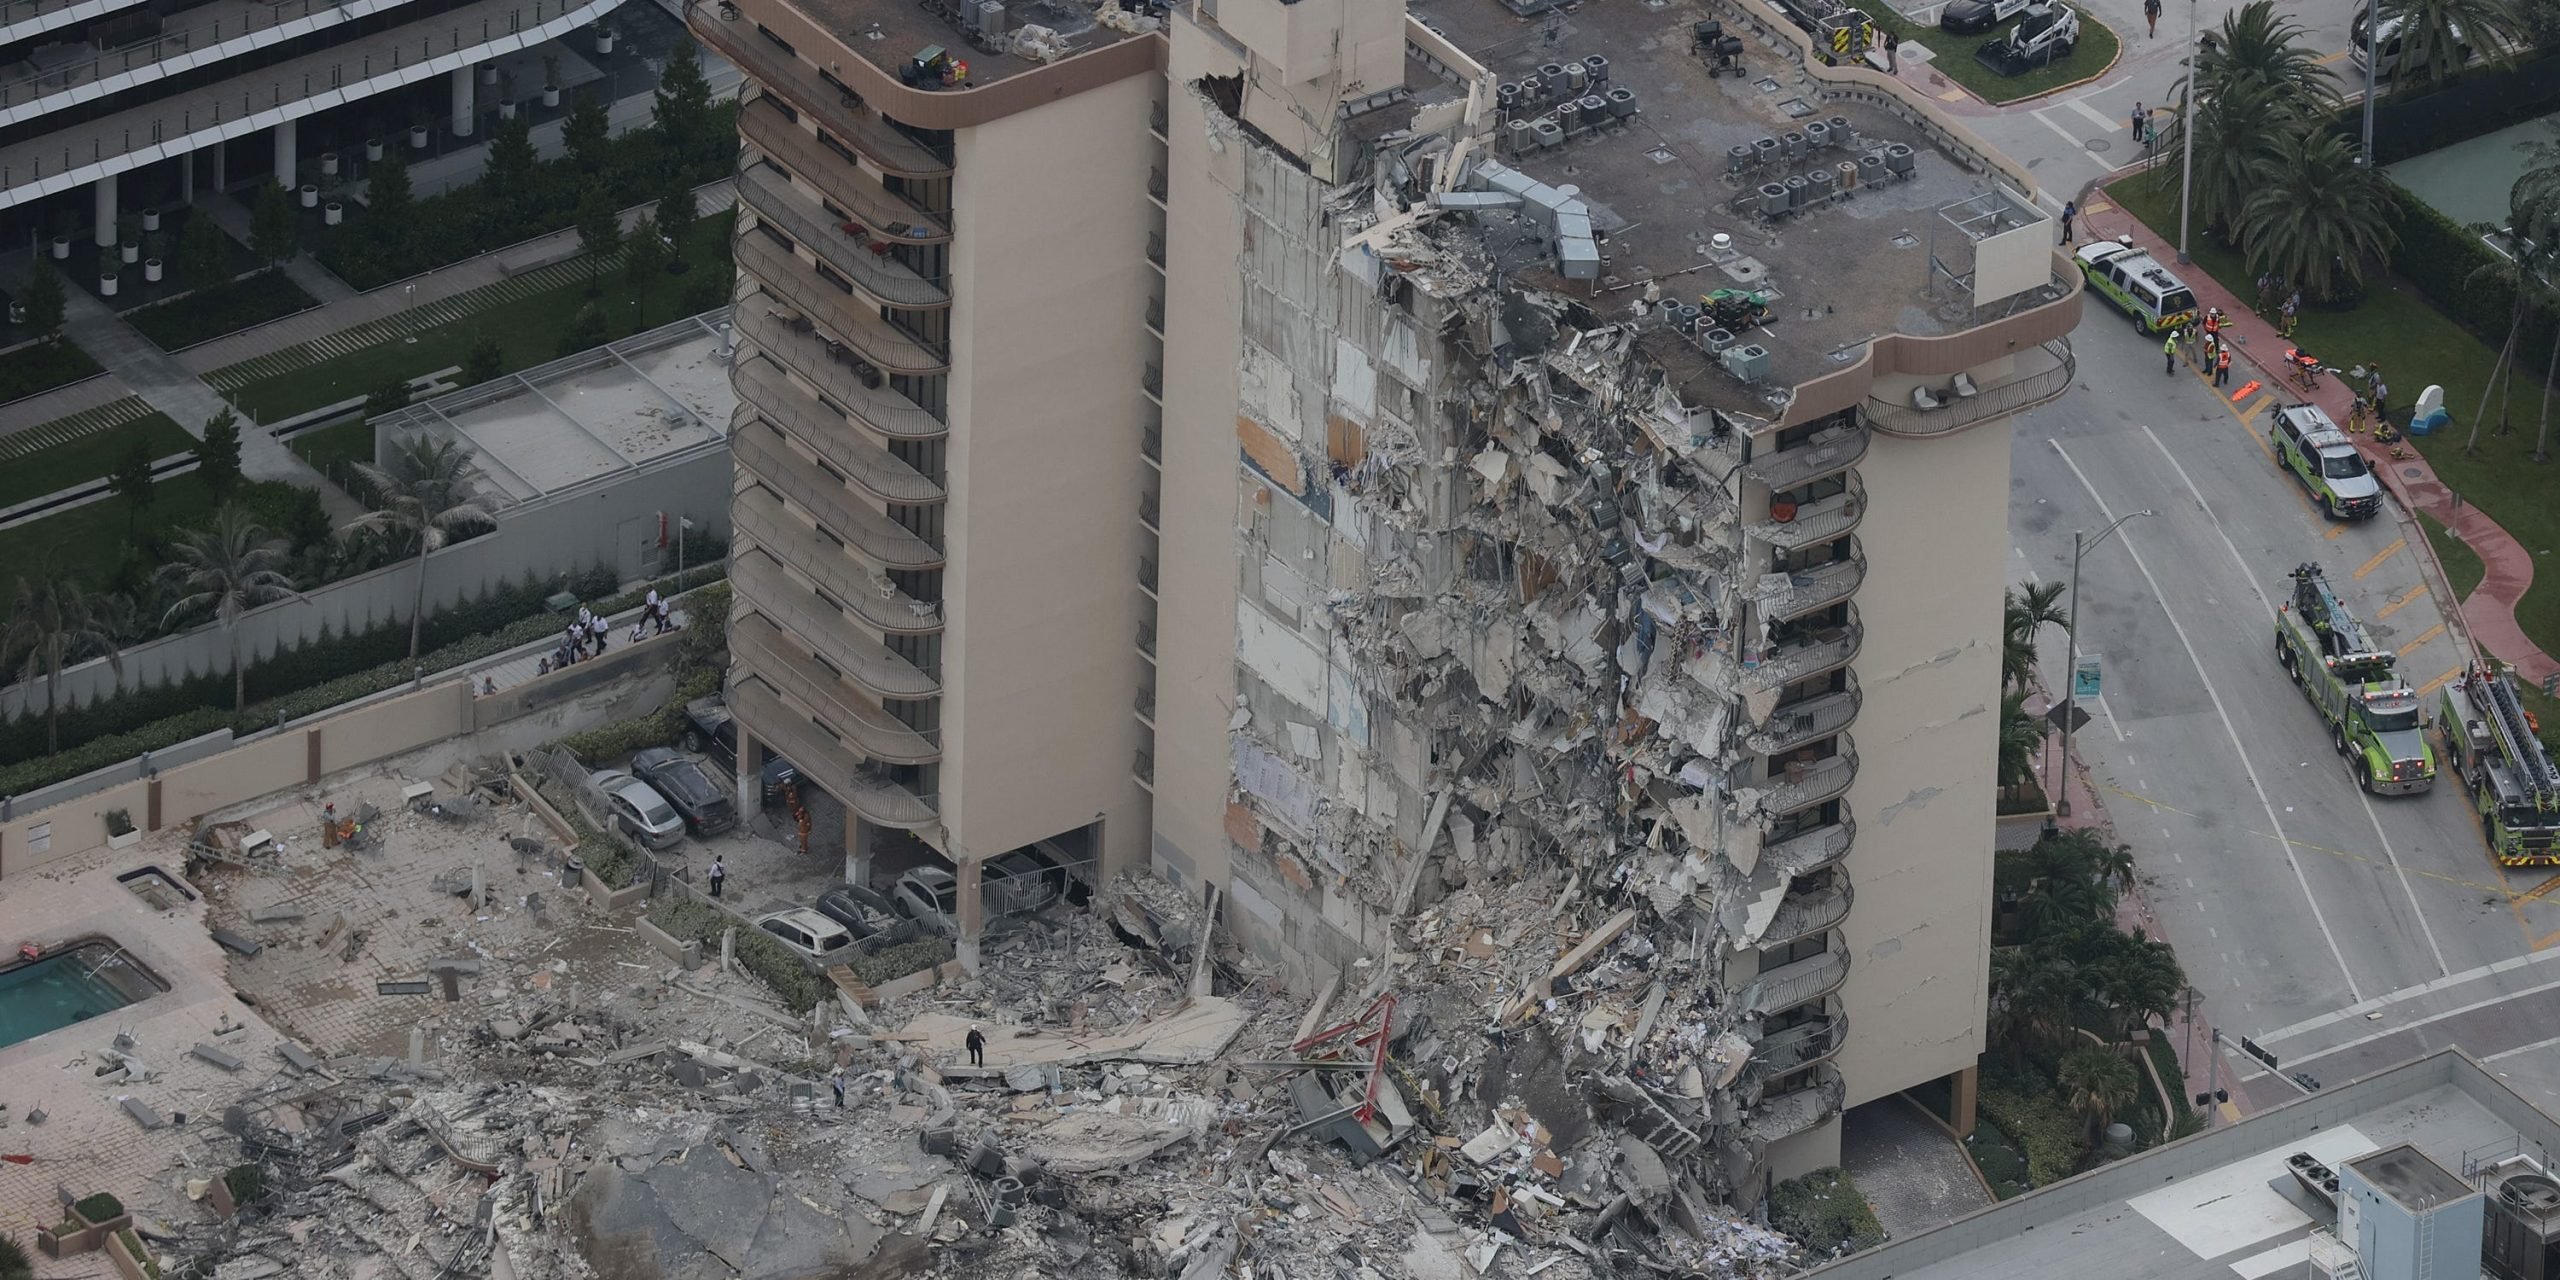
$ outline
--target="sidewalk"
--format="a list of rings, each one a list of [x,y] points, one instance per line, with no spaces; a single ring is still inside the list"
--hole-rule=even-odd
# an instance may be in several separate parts
[[[557,647],[560,637],[554,636],[484,660],[479,664],[443,673],[445,680],[458,675],[470,682],[476,694],[482,690],[484,680],[493,681],[498,690],[504,690],[541,678],[541,664]],[[632,625],[640,618],[642,609],[633,608],[612,616],[607,652],[616,652],[628,644]],[[680,596],[670,604],[671,636],[688,624],[689,618]],[[568,620],[564,620],[562,628],[564,635]],[[431,684],[439,677],[430,677]]]
[[[2524,635],[2513,610],[2533,581],[2533,554],[2491,519],[2459,499],[2415,448],[2408,459],[2395,459],[2365,436],[2354,437],[2370,464],[2405,509],[2422,512],[2453,530],[2483,561],[2487,572],[2479,586],[2457,606],[2475,647],[2515,667],[2518,678],[2537,686],[2560,670],[2560,663]],[[2330,378],[2307,396],[2284,378],[2280,357],[2291,343],[2200,268],[2182,274],[2201,307],[2220,307],[2241,357],[2256,370],[2249,376],[2286,401],[2314,403],[2338,423],[2346,422],[2355,389],[2341,378]],[[2137,247],[2153,252],[2162,262],[2175,261],[2175,247],[2093,189],[2082,216],[2089,236],[2111,238],[2129,234]],[[2402,404],[2414,402],[2417,387],[2405,387]],[[2431,544],[2422,553],[2431,564],[2436,559]],[[2093,299],[2092,309],[2106,305]]]

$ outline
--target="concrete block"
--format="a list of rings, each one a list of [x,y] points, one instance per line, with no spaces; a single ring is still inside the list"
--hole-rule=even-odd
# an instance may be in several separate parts
[[[238,1072],[245,1065],[242,1059],[217,1047],[203,1043],[195,1043],[190,1050],[191,1055],[229,1072]]]
[[[221,947],[244,957],[254,957],[264,949],[262,944],[227,929],[217,928],[211,930],[211,936]]]
[[[123,1108],[147,1131],[168,1127],[168,1120],[148,1104],[139,1099],[128,1096],[120,1100]]]
[[[287,1041],[279,1044],[277,1050],[287,1063],[298,1070],[307,1072],[319,1069],[320,1063],[318,1058],[294,1042]]]

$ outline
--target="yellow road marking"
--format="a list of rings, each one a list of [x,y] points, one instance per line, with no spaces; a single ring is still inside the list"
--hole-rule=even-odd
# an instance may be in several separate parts
[[[2094,201],[2082,209],[2083,216],[2094,214],[2112,212],[2116,208],[2106,201]]]
[[[2408,589],[2399,596],[2391,600],[2376,613],[2376,620],[2387,619],[2394,613],[2415,599],[2426,593],[2426,586],[2422,583]]]
[[[2354,579],[2361,580],[2406,547],[2406,539],[2402,538],[2395,541],[2361,566],[2352,575]]]
[[[2333,541],[2342,536],[2347,531],[2347,527],[2343,525],[2336,525],[2323,535],[2324,539]]]
[[[2440,622],[2397,651],[2400,656],[2405,656],[2443,634],[2446,630],[2445,624]]]
[[[1937,95],[1939,100],[1950,102],[1959,101],[1968,96],[1963,89],[1956,89]]]
[[[2389,870],[2391,864],[2386,858],[2333,848],[2251,827],[2246,829],[2249,834],[2269,839],[2277,839],[2297,849],[2328,855],[2339,860]],[[2495,884],[2473,881],[2454,875],[2408,866],[2407,874],[2468,890],[2496,894],[2516,907],[2521,921],[2521,896],[2503,883]],[[2100,788],[2155,811],[2196,819],[2197,815],[2109,783],[2100,782]],[[2441,777],[2438,785],[2459,786],[2458,781]],[[2485,842],[2482,855],[2486,858]]]
[[[2521,894],[2515,895],[2515,900],[2519,902],[2533,901],[2542,898],[2556,888],[2560,888],[2560,875],[2555,875],[2533,888]]]
[[[2241,412],[2241,419],[2244,425],[2253,425],[2256,418],[2265,411],[2275,402],[2276,398],[2272,393],[2265,393],[2254,398]]]
[[[2350,56],[2350,50],[2342,49],[2316,59],[2318,65],[2327,66],[2336,64]]]
[[[2416,691],[2418,696],[2422,698],[2438,689],[2461,672],[2461,667],[2457,666],[2432,679]]]

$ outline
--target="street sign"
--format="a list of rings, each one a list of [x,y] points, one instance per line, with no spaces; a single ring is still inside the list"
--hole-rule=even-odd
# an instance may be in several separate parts
[[[2271,1071],[2279,1069],[2279,1061],[2276,1055],[2246,1037],[2242,1037],[2239,1043],[2244,1052],[2260,1061]]]
[[[2070,702],[2064,702],[2053,705],[2044,716],[2059,729],[2064,728],[2067,719],[2069,729],[2075,732],[2086,725],[2092,718],[2089,712]]]
[[[2101,696],[2101,656],[2096,654],[2083,654],[2078,657],[2073,674],[2073,700],[2094,700]]]

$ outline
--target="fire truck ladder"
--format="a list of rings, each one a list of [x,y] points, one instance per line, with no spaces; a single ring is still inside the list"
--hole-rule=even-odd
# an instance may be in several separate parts
[[[2325,663],[2343,677],[2361,683],[2389,678],[2396,661],[2393,654],[2377,650],[2360,621],[2330,587],[2320,566],[2305,562],[2294,571],[2294,607],[2304,623],[2323,639]],[[2355,672],[2358,667],[2366,672],[2359,677]]]
[[[2487,709],[2492,730],[2498,737],[2502,756],[2517,773],[2517,779],[2537,811],[2560,810],[2560,774],[2536,736],[2512,683],[2499,672],[2483,667],[2465,678],[2475,702]]]

